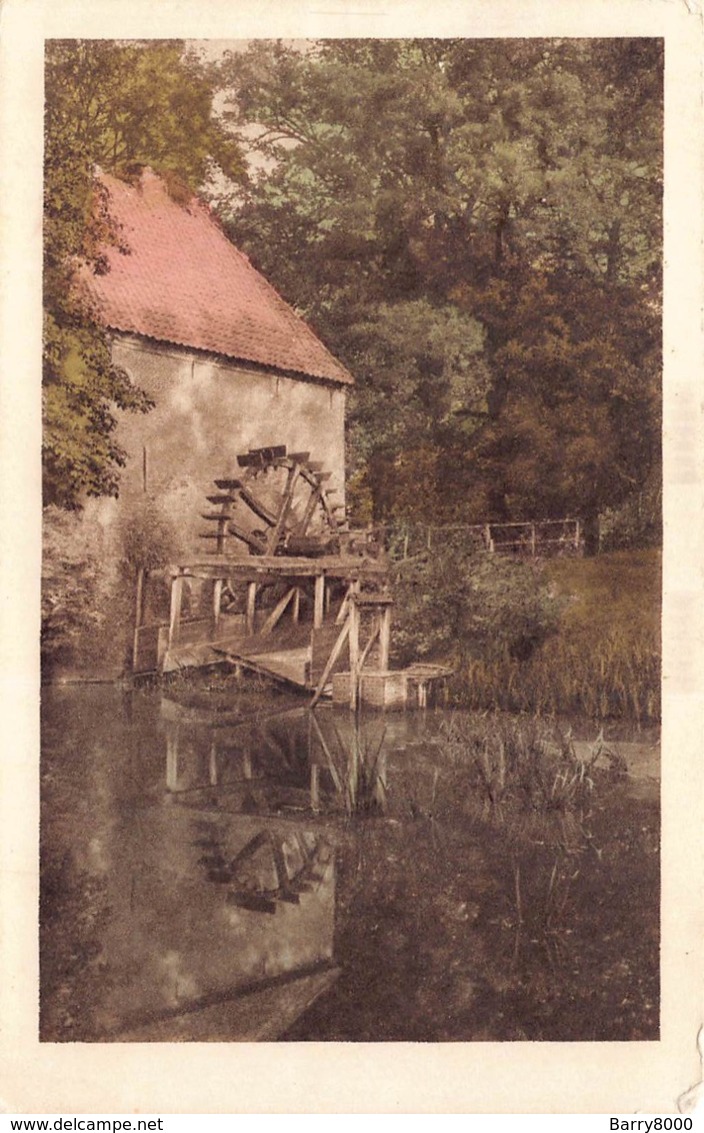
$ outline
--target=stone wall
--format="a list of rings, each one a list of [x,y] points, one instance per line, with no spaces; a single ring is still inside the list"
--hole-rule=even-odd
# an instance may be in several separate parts
[[[114,678],[126,667],[133,630],[135,567],[125,560],[125,547],[154,540],[154,553],[168,545],[168,562],[204,557],[213,546],[198,537],[208,526],[200,515],[209,508],[206,497],[213,492],[215,478],[235,478],[242,473],[237,464],[236,455],[253,448],[285,444],[290,452],[306,452],[333,474],[327,486],[336,488],[335,503],[344,503],[344,444],[345,388],[328,383],[290,377],[123,335],[115,337],[112,357],[156,403],[148,414],[123,414],[116,438],[129,455],[121,474],[119,498],[87,499],[81,521],[100,534],[103,574],[118,581],[110,602],[101,598],[101,630],[91,630],[91,649],[79,645],[67,669],[73,674]],[[151,617],[168,616],[167,593],[149,613]],[[88,655],[99,653],[100,665]]]

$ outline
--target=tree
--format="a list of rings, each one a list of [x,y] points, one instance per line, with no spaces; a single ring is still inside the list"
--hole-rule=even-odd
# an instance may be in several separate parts
[[[84,495],[116,495],[124,454],[115,438],[115,410],[146,411],[151,403],[112,362],[108,340],[88,302],[72,288],[72,269],[77,259],[89,262],[97,273],[108,267],[100,249],[113,242],[127,255],[129,250],[110,218],[107,196],[93,176],[97,166],[118,176],[131,177],[147,163],[167,179],[175,195],[189,196],[217,167],[227,177],[242,176],[241,150],[213,114],[214,76],[176,41],[133,43],[73,40],[48,42],[46,58],[44,237],[44,502],[76,509]]]
[[[239,207],[227,216],[230,229],[288,298],[309,318],[358,378],[351,417],[354,465],[365,473],[378,516],[407,511],[411,466],[424,471],[423,498],[436,514],[469,520],[599,511],[638,487],[657,460],[658,415],[662,78],[662,46],[654,40],[396,40],[310,43],[305,51],[260,41],[249,52],[224,60],[219,81],[231,91],[231,119],[263,163]],[[451,414],[443,411],[450,388],[456,393]]]

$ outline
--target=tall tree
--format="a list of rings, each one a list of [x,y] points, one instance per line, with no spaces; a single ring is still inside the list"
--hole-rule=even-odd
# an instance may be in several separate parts
[[[116,243],[127,255],[129,250],[110,218],[107,198],[94,176],[96,167],[126,178],[148,163],[168,179],[174,193],[187,195],[203,183],[216,166],[226,177],[242,176],[241,151],[213,113],[213,73],[185,51],[183,43],[168,41],[119,43],[111,41],[48,41],[46,55],[44,239],[44,501],[74,509],[85,495],[116,494],[124,455],[115,438],[116,410],[146,411],[151,403],[111,361],[109,345],[95,314],[72,286],[72,271],[77,259],[89,262],[98,273],[107,269],[101,249],[108,242]]]
[[[467,519],[597,510],[620,499],[642,481],[656,458],[658,429],[662,46],[654,40],[472,40],[315,42],[302,52],[278,43],[260,43],[224,62],[220,81],[232,91],[231,117],[264,165],[229,222],[234,235],[334,346],[359,379],[351,424],[356,459],[366,470],[377,513],[405,511],[409,497],[403,469],[423,468],[431,509]],[[442,412],[450,387],[455,393],[451,413]]]

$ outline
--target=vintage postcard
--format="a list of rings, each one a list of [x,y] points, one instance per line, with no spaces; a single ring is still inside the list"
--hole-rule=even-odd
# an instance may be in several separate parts
[[[89,4],[6,1],[0,22],[2,154],[2,492],[5,574],[0,678],[4,702],[0,1103],[7,1112],[292,1113],[691,1113],[700,1092],[704,949],[702,889],[702,11],[697,3],[478,4],[328,3]]]

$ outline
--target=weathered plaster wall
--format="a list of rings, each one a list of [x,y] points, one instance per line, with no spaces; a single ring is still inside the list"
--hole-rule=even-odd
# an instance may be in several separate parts
[[[92,643],[100,661],[89,660],[89,651],[80,647],[70,672],[110,678],[122,672],[131,649],[134,613],[135,573],[123,560],[126,540],[137,525],[150,546],[157,544],[151,499],[176,535],[168,561],[183,561],[208,554],[213,545],[198,537],[209,527],[200,514],[210,508],[206,497],[215,491],[213,480],[241,475],[235,456],[250,449],[284,443],[290,451],[306,451],[333,474],[327,486],[339,489],[334,502],[344,503],[344,439],[345,389],[331,384],[281,376],[244,365],[236,365],[132,337],[117,336],[113,346],[113,358],[156,403],[148,414],[123,414],[116,437],[129,456],[121,475],[119,499],[88,499],[83,513],[84,521],[101,532],[102,556],[101,568],[112,589],[109,599],[100,598],[101,633]],[[146,620],[168,618],[168,592],[157,579],[151,583]]]
[[[344,436],[345,390],[334,385],[283,376],[130,337],[117,336],[113,345],[113,358],[156,403],[147,415],[125,414],[120,422],[118,440],[128,453],[128,463],[121,476],[120,500],[91,502],[88,515],[109,526],[146,492],[163,501],[181,534],[184,554],[203,553],[204,543],[196,537],[206,526],[199,517],[216,478],[238,476],[237,454],[258,447],[285,443],[290,451],[307,451],[333,473],[329,486],[338,488],[337,502],[344,502]]]

